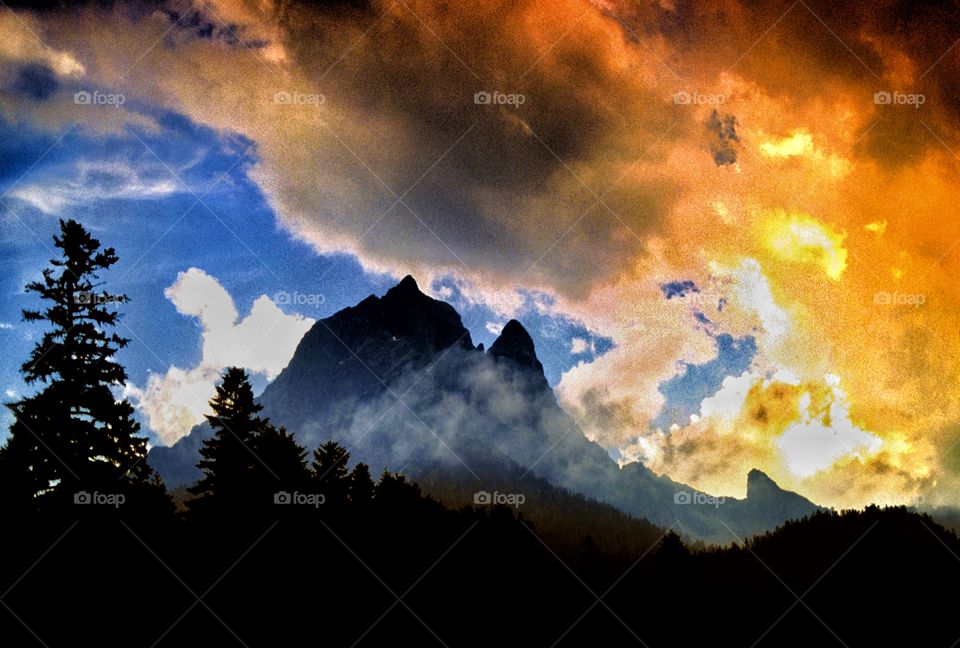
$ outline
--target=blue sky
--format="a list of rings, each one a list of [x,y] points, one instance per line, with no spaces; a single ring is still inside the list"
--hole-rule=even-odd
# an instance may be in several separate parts
[[[660,384],[659,390],[664,396],[666,401],[662,410],[652,424],[666,431],[674,424],[682,427],[688,424],[692,414],[698,414],[703,400],[719,391],[725,378],[729,376],[738,376],[749,369],[757,351],[756,339],[752,336],[737,338],[725,333],[714,336],[708,332],[714,340],[717,351],[716,357],[704,363],[681,363],[682,370],[674,377]],[[697,315],[704,317],[698,311]]]
[[[231,295],[242,319],[259,296],[281,292],[323,295],[322,303],[280,307],[318,320],[373,294],[383,294],[395,281],[394,277],[366,272],[355,257],[346,254],[322,255],[278,226],[275,215],[258,187],[247,177],[248,167],[256,161],[257,148],[244,138],[218,133],[173,114],[156,114],[161,132],[127,128],[125,135],[91,137],[79,126],[59,140],[44,132],[0,122],[0,190],[4,195],[0,220],[0,292],[0,339],[6,352],[0,367],[0,387],[7,401],[32,390],[22,382],[18,370],[43,327],[21,322],[20,309],[37,305],[34,297],[23,292],[23,285],[37,277],[54,253],[52,242],[60,217],[78,219],[105,245],[115,247],[121,261],[104,277],[112,291],[128,294],[132,302],[123,306],[120,334],[132,340],[118,356],[134,385],[143,386],[150,372],[161,374],[171,366],[194,367],[202,358],[200,321],[181,314],[163,292],[187,269],[195,266],[216,279]],[[611,348],[612,340],[595,335],[570,318],[548,312],[553,303],[547,295],[525,292],[518,317],[530,331],[551,384],[556,385],[564,371],[582,361],[589,361]],[[491,344],[507,319],[485,305],[467,300],[452,278],[435,282],[433,292],[443,292],[462,315],[476,343]],[[4,411],[3,438],[11,417]],[[254,382],[261,389],[265,378]]]
[[[318,319],[392,285],[392,278],[363,272],[355,258],[347,255],[321,256],[277,227],[274,216],[258,189],[244,175],[256,151],[240,138],[224,137],[170,114],[160,117],[163,133],[131,132],[131,136],[102,139],[87,138],[78,127],[52,148],[35,167],[30,168],[54,142],[50,136],[16,126],[0,124],[4,164],[0,178],[4,192],[84,181],[69,205],[52,214],[10,195],[3,199],[4,212],[0,220],[0,257],[5,271],[0,274],[0,323],[6,359],[0,366],[0,388],[24,393],[17,367],[27,355],[41,327],[20,322],[20,309],[36,305],[34,298],[23,291],[23,285],[36,277],[54,252],[52,238],[58,228],[58,216],[78,219],[106,245],[115,247],[121,260],[105,277],[113,291],[128,294],[133,300],[123,307],[123,325],[119,332],[133,341],[118,356],[135,384],[143,384],[149,371],[164,372],[169,365],[192,366],[200,359],[201,344],[197,320],[179,314],[163,292],[188,267],[198,267],[217,278],[232,296],[241,314],[247,313],[256,297],[281,291],[323,294],[323,304],[302,307],[305,315]],[[125,180],[118,169],[138,169],[145,183],[176,182],[178,189],[156,197],[129,195],[103,200],[88,195]],[[81,177],[84,164],[111,170]]]

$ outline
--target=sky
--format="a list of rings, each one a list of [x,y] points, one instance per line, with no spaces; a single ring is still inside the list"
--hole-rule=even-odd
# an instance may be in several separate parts
[[[640,460],[653,470],[717,495],[742,496],[752,467],[821,504],[848,508],[876,503],[960,504],[960,405],[958,401],[960,225],[957,203],[960,95],[960,9],[950,3],[877,2],[856,6],[822,2],[527,0],[439,3],[416,0],[305,2],[144,0],[124,3],[5,5],[0,11],[0,272],[0,387],[9,401],[31,391],[17,373],[40,330],[21,321],[18,311],[35,305],[22,287],[44,268],[59,218],[77,218],[121,259],[104,279],[130,297],[119,332],[132,341],[118,356],[130,373],[124,389],[153,444],[172,444],[200,420],[220,369],[234,363],[248,368],[259,390],[279,373],[313,322],[413,274],[423,290],[456,306],[475,340],[489,345],[511,317],[528,327],[560,403],[621,464]]]

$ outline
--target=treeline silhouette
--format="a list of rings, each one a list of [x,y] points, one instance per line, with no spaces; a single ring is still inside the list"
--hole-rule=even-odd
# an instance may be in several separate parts
[[[128,342],[113,332],[124,297],[103,292],[97,276],[118,260],[77,223],[67,220],[55,242],[62,254],[28,290],[43,298],[45,310],[25,312],[26,319],[50,326],[23,367],[24,378],[39,391],[9,406],[16,419],[0,455],[3,524],[0,539],[0,646],[355,646],[359,645],[522,646],[801,646],[952,645],[960,636],[952,593],[960,568],[960,541],[929,518],[897,508],[819,514],[727,548],[690,548],[680,529],[662,530],[516,470],[487,488],[515,489],[525,494],[524,506],[473,505],[470,481],[440,474],[424,476],[429,489],[449,504],[442,505],[400,474],[385,472],[376,479],[340,445],[328,441],[310,454],[289,433],[262,417],[244,370],[226,369],[206,416],[215,432],[201,453],[202,479],[176,504],[146,462],[146,446],[127,402],[117,396],[126,376],[114,354]]]

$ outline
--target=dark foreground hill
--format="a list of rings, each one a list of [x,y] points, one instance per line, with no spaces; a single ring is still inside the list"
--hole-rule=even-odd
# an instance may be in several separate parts
[[[960,541],[928,518],[899,509],[834,514],[821,512],[736,548],[693,553],[672,533],[642,550],[605,553],[588,540],[576,548],[554,545],[544,531],[507,507],[470,507],[455,512],[421,496],[413,486],[391,478],[364,507],[330,510],[252,505],[242,516],[207,513],[182,520],[140,519],[136,515],[56,516],[15,520],[18,533],[2,535],[0,634],[4,646],[328,646],[434,645],[451,647],[526,646],[839,646],[872,648],[879,645],[950,646],[958,637],[951,586],[960,575]]]
[[[479,467],[520,466],[525,477],[546,479],[549,483],[603,502],[664,528],[675,528],[686,536],[724,544],[768,529],[818,510],[810,501],[781,489],[765,475],[755,470],[748,477],[748,498],[720,500],[653,473],[638,462],[620,468],[602,447],[587,439],[575,422],[560,407],[544,376],[532,339],[520,323],[512,320],[487,352],[475,346],[454,307],[423,294],[409,276],[381,297],[372,296],[317,323],[302,339],[288,367],[266,388],[260,398],[266,416],[290,430],[300,443],[311,449],[331,438],[349,448],[354,459],[369,464],[375,473],[384,468],[396,469],[425,482],[428,474],[432,491],[444,498],[443,474],[470,475],[474,481],[469,492],[492,491],[505,477]],[[194,482],[199,476],[196,466],[200,444],[211,434],[208,426],[202,424],[171,448],[153,448],[148,460],[172,488]],[[514,480],[513,488],[523,494],[525,485]],[[539,502],[531,496],[526,505],[535,509]]]

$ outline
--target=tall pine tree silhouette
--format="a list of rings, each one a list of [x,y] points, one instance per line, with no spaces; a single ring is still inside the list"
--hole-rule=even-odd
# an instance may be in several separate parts
[[[373,481],[367,464],[360,462],[354,468],[351,472],[349,478],[349,495],[350,503],[355,507],[366,507],[372,502],[375,485]]]
[[[293,436],[282,427],[278,428],[267,422],[253,440],[253,449],[264,465],[269,466],[270,470],[263,469],[256,472],[260,475],[261,488],[268,491],[287,490],[296,490],[307,486],[310,475],[306,460],[307,450],[297,443]]]
[[[314,452],[311,466],[314,479],[320,490],[325,496],[328,508],[341,508],[347,503],[350,484],[348,472],[349,452],[343,447],[334,441],[328,441],[317,448]]]
[[[232,367],[226,370],[211,402],[212,414],[205,415],[215,434],[205,441],[200,451],[201,458],[197,465],[203,472],[202,479],[188,490],[199,497],[191,503],[192,507],[205,506],[212,501],[218,509],[237,509],[250,507],[257,503],[256,495],[262,494],[265,473],[279,483],[279,476],[257,453],[258,442],[265,431],[271,428],[269,421],[257,415],[263,407],[255,402],[253,392],[246,373],[242,368]]]
[[[114,489],[147,482],[153,473],[146,463],[146,439],[135,435],[139,429],[129,402],[115,398],[114,390],[126,383],[126,370],[114,360],[115,353],[129,342],[112,331],[120,317],[113,306],[126,302],[128,297],[104,292],[98,274],[114,265],[118,259],[113,248],[103,248],[76,220],[60,221],[60,234],[53,239],[62,256],[50,261],[51,266],[43,270],[42,280],[29,283],[26,290],[39,296],[47,304],[43,310],[23,310],[23,318],[30,322],[44,322],[50,325],[20,370],[28,384],[44,384],[40,392],[8,405],[15,418],[8,443],[2,450],[7,486],[37,507],[51,500],[51,494],[71,498],[77,490],[104,487]]]

